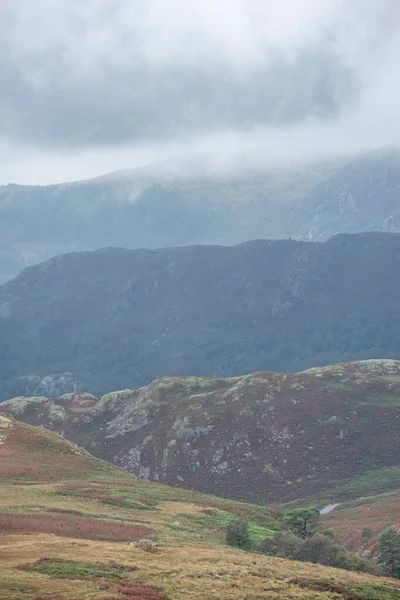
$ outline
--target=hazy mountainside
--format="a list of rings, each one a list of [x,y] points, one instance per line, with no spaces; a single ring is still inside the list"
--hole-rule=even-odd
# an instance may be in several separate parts
[[[222,176],[206,174],[198,177],[191,176],[192,165],[184,163],[181,167],[182,174],[177,174],[175,167],[161,166],[119,172],[91,180],[67,184],[44,186],[5,185],[0,188],[0,283],[14,277],[21,269],[56,255],[72,251],[93,250],[108,246],[132,248],[154,248],[213,243],[230,244],[261,237],[286,237],[286,206],[298,200],[334,171],[337,163],[322,164],[284,170],[268,171],[262,175],[254,173]]]
[[[111,464],[105,464],[52,432],[0,417],[0,600],[60,600],[92,598],[96,600],[184,600],[188,598],[226,600],[266,598],[280,600],[285,597],[295,600],[351,600],[375,599],[396,600],[400,597],[398,581],[367,574],[296,562],[244,551],[228,546],[225,537],[228,527],[239,519],[248,521],[248,542],[257,549],[263,541],[293,534],[281,511],[227,500],[138,479]],[[347,555],[348,567],[355,568],[362,563]],[[330,548],[332,537],[324,536],[325,548]],[[75,414],[79,416],[81,406],[75,404]],[[339,549],[338,560],[347,556]]]
[[[354,232],[375,231],[400,232],[400,153],[385,152],[381,154],[372,154],[361,157],[340,169],[325,181],[319,184],[310,192],[290,211],[288,230],[302,239],[324,240],[339,232]]]
[[[400,361],[374,360],[313,369],[297,374],[260,373],[231,379],[164,378],[138,390],[125,390],[97,398],[89,394],[71,394],[51,399],[41,397],[13,399],[2,404],[1,411],[18,419],[57,430],[98,456],[122,467],[143,478],[232,498],[262,503],[308,497],[334,500],[400,488],[400,449],[397,443],[400,433]]]
[[[72,251],[91,250],[109,246],[132,248],[154,248],[201,244],[233,244],[252,239],[264,238],[277,239],[290,237],[306,240],[325,240],[337,232],[399,231],[400,155],[398,151],[382,151],[362,156],[353,161],[338,160],[302,166],[293,165],[278,169],[267,168],[260,174],[242,164],[234,173],[213,173],[210,168],[189,160],[179,165],[175,163],[119,172],[87,181],[49,186],[21,186],[12,184],[0,187],[0,282],[12,278],[20,269],[58,254]]]
[[[151,251],[114,249],[64,255],[25,270],[14,280],[0,287],[0,399],[20,395],[57,395],[70,391],[89,390],[97,396],[116,389],[139,387],[160,377],[173,375],[234,376],[257,371],[299,371],[309,367],[352,360],[374,358],[400,358],[400,312],[398,300],[400,292],[400,234],[337,235],[325,243],[286,241],[255,241],[231,247],[217,246],[189,247]]]

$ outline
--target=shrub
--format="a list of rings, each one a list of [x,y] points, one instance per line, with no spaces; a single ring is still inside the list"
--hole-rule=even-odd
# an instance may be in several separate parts
[[[244,549],[249,549],[251,546],[251,542],[250,538],[248,521],[243,519],[239,519],[230,522],[227,527],[226,534],[226,542],[228,545]]]
[[[374,565],[366,560],[357,557],[348,552],[332,537],[319,532],[315,533],[312,537],[304,538],[303,539],[291,532],[283,532],[277,534],[273,540],[268,539],[263,541],[258,548],[260,551],[270,555],[274,555],[289,559],[318,564],[350,570],[377,573]]]
[[[147,539],[140,539],[142,540],[135,541],[130,543],[130,545],[141,549],[146,552],[151,553],[157,553],[159,551],[158,544],[155,542],[151,540]]]
[[[372,533],[371,529],[366,527],[365,529],[364,527],[361,535],[362,539],[366,541],[371,539],[372,537]]]

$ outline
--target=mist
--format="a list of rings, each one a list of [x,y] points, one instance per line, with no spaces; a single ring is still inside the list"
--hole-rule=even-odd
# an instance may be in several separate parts
[[[185,169],[185,175],[229,173],[360,153],[382,147],[400,145],[400,76],[397,58],[400,54],[400,6],[396,0],[356,0],[350,4],[341,0],[282,0],[278,3],[268,0],[193,0],[189,3],[182,0],[105,0],[18,0],[0,5],[0,75],[3,83],[0,98],[0,182],[41,184],[89,178],[119,169],[133,169],[154,163]]]

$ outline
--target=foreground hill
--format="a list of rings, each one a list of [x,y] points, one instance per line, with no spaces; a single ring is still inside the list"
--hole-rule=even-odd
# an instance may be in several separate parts
[[[64,255],[25,270],[14,280],[0,287],[0,400],[19,395],[59,395],[68,391],[89,390],[98,396],[112,390],[144,385],[159,377],[172,375],[231,376],[258,371],[299,371],[312,366],[369,358],[400,358],[400,310],[398,300],[400,293],[400,234],[369,233],[354,235],[338,235],[324,243],[258,240],[231,247],[199,246],[149,251],[114,249]]]
[[[229,501],[139,480],[114,466],[104,464],[56,435],[3,417],[1,421],[0,486],[0,600],[81,600],[91,598],[95,600],[184,600],[188,598],[232,600],[267,598],[274,600],[285,598],[319,600],[397,600],[400,595],[399,583],[390,579],[269,557],[233,549],[224,544],[224,532],[229,521],[240,516],[249,519],[251,536],[255,539],[272,536],[284,526],[281,515],[263,508]],[[37,468],[23,473],[9,470],[9,464],[21,465],[30,455]],[[64,469],[66,462],[71,470],[68,474]]]
[[[2,412],[27,422],[57,430],[98,456],[122,467],[143,478],[232,498],[263,503],[313,496],[331,501],[376,492],[383,492],[400,487],[400,448],[396,442],[400,435],[400,362],[387,360],[371,360],[308,370],[297,374],[260,373],[231,379],[167,378],[159,380],[144,388],[111,393],[100,398],[85,394],[72,394],[50,399],[45,397],[17,398],[1,404]]]
[[[251,239],[266,238],[276,239],[289,237],[307,240],[325,240],[337,233],[354,233],[372,230],[394,232],[400,232],[400,212],[398,200],[400,189],[400,152],[394,151],[375,152],[352,160],[342,159],[320,164],[290,165],[279,169],[266,167],[261,174],[246,168],[241,172],[218,173],[203,165],[200,159],[119,172],[87,181],[47,186],[29,186],[9,185],[0,187],[0,282],[11,279],[23,268],[61,253],[97,249],[106,246],[122,246],[128,248],[153,248],[200,244],[234,244]],[[220,156],[211,163],[220,164]]]

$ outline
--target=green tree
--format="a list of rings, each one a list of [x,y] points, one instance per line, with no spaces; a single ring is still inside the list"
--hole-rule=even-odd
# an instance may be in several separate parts
[[[244,549],[249,549],[251,545],[251,542],[248,525],[248,521],[243,519],[239,519],[230,522],[227,527],[226,536],[226,543],[229,545]]]
[[[378,562],[382,567],[384,574],[392,577],[400,578],[400,532],[398,532],[393,528],[388,528],[381,534],[379,541],[379,550],[380,554],[378,560]]]
[[[319,510],[315,507],[309,507],[307,508],[300,508],[292,510],[286,513],[284,517],[284,521],[295,534],[305,539],[306,538],[312,537],[317,530],[319,522],[320,514]]]

